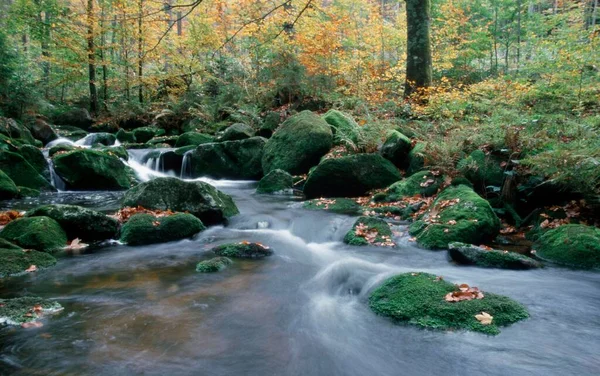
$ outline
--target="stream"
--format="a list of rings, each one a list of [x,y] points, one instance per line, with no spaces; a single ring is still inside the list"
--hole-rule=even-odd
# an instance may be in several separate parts
[[[405,226],[398,224],[397,248],[351,247],[341,242],[355,217],[303,209],[299,198],[254,194],[256,182],[216,181],[203,178],[233,197],[241,212],[225,227],[212,227],[189,240],[131,248],[112,241],[89,253],[61,258],[54,268],[0,282],[0,298],[30,294],[58,300],[65,310],[44,320],[42,328],[0,327],[0,375],[430,375],[600,375],[600,274],[549,266],[541,270],[517,271],[456,266],[448,261],[446,253],[420,249],[409,242]],[[411,326],[397,325],[371,312],[367,303],[369,293],[384,279],[394,274],[415,271],[433,273],[455,283],[464,283],[513,298],[526,306],[532,318],[501,329],[501,335],[491,337],[477,333],[422,330]],[[230,268],[216,274],[195,273],[195,263],[212,257],[208,249],[221,243],[247,241],[264,243],[276,252],[270,259],[237,261]],[[121,192],[57,192],[23,200],[3,202],[4,208],[27,209],[45,203],[71,203],[103,211],[117,210]],[[162,174],[130,157],[129,165],[146,178]]]

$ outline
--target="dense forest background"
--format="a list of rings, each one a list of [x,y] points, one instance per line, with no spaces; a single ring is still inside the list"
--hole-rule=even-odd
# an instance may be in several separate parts
[[[367,150],[375,147],[385,129],[398,126],[413,139],[428,142],[421,148],[426,165],[451,173],[462,167],[457,162],[474,149],[510,150],[509,167],[525,169],[597,201],[600,183],[598,132],[600,125],[599,45],[600,17],[597,0],[431,0],[432,86],[404,98],[407,40],[407,14],[405,1],[318,0],[180,0],[3,0],[0,6],[0,115],[21,119],[53,115],[74,107],[88,107],[100,129],[130,117],[169,114],[179,119],[174,127],[185,128],[191,121],[199,127],[216,127],[224,121],[239,121],[258,128],[271,110],[284,116],[298,109],[326,110],[333,107],[352,113],[365,130],[353,147]]]

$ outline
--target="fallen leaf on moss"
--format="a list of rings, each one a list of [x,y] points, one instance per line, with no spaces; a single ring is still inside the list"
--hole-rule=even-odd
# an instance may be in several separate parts
[[[481,312],[481,314],[475,315],[475,318],[483,325],[488,325],[492,324],[493,316],[492,316],[486,312]]]
[[[25,272],[34,272],[38,270],[38,269],[36,265],[31,265],[30,267],[25,270]]]

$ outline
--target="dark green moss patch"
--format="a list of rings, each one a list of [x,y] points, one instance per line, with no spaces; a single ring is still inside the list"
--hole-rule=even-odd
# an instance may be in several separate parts
[[[277,192],[286,193],[290,193],[293,188],[293,177],[285,171],[278,169],[272,171],[262,178],[259,182],[256,191],[258,193],[264,194],[279,193]]]
[[[199,262],[196,267],[196,272],[207,273],[218,272],[223,270],[233,263],[233,261],[226,257],[215,257],[210,259]]]
[[[9,276],[23,274],[30,266],[35,265],[38,270],[56,265],[56,259],[50,254],[33,250],[13,249],[4,249],[0,248],[0,278],[4,278]]]
[[[490,249],[468,244],[455,242],[449,244],[448,252],[451,259],[457,263],[468,265],[475,265],[480,267],[510,269],[529,269],[542,267],[542,264],[532,258],[513,252]]]
[[[39,217],[26,217],[15,220],[9,223],[0,233],[0,237],[10,241],[26,249],[33,249],[44,252],[53,253],[61,250],[67,245],[67,236],[59,224],[51,218],[41,216]]]
[[[141,245],[159,243],[173,241],[188,238],[205,229],[205,227],[200,220],[191,214],[179,213],[164,217],[155,217],[149,214],[137,214],[131,217],[122,227],[120,240],[130,245]]]
[[[568,224],[549,230],[539,237],[533,247],[536,251],[536,255],[541,259],[568,266],[586,269],[600,269],[600,229],[590,226],[574,224]]]
[[[220,256],[235,258],[248,258],[255,259],[267,257],[272,255],[273,251],[268,247],[259,243],[252,243],[243,241],[245,242],[224,244],[216,247],[211,250],[215,253]]]

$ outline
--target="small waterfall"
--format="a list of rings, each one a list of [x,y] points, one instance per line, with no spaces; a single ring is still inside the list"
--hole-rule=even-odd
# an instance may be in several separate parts
[[[53,164],[51,159],[47,157],[48,166],[50,173],[50,181],[51,183],[59,192],[66,191],[66,184],[62,178],[55,172]]]
[[[153,178],[171,176],[165,173],[164,160],[163,156],[166,152],[174,150],[172,149],[129,149],[128,152],[129,156],[129,160],[124,162],[135,171],[137,176],[143,181],[147,181]]]
[[[48,143],[45,147],[46,150],[48,150],[54,146],[64,144],[73,146],[77,146],[77,144],[69,139],[61,137]]]
[[[187,178],[191,178],[192,173],[191,168],[191,155],[190,153],[194,150],[190,150],[186,152],[185,151],[183,158],[181,170],[180,174],[180,178],[183,179]]]

